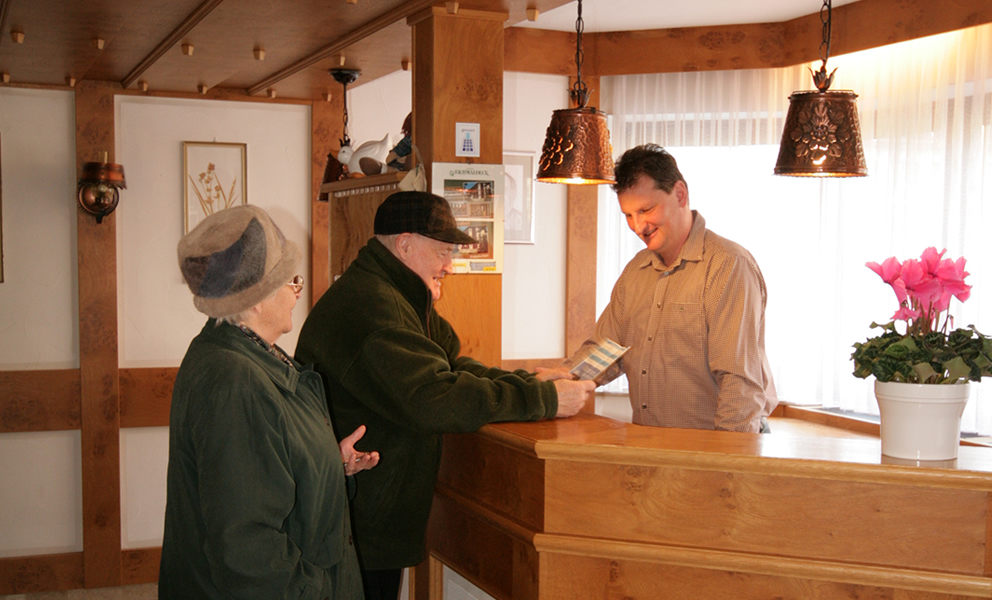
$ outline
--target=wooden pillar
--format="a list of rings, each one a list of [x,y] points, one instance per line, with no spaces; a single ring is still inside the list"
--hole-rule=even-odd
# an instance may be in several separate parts
[[[311,123],[312,139],[311,143],[312,167],[310,272],[308,281],[311,307],[316,303],[331,284],[330,278],[329,203],[318,200],[328,153],[338,148],[339,140],[343,133],[343,123],[341,117],[343,106],[343,101],[340,94],[335,94],[329,101],[316,100],[311,103]]]
[[[508,14],[462,9],[450,12],[444,7],[433,7],[409,18],[409,22],[413,27],[413,138],[424,157],[430,182],[431,166],[433,162],[495,164],[502,164],[503,82],[503,24]],[[437,305],[438,310],[453,326],[461,339],[462,353],[489,365],[499,365],[501,361],[501,275],[461,274],[444,279],[442,298]],[[456,123],[480,123],[480,157],[474,158],[456,157]]]
[[[121,557],[119,401],[116,236],[116,212],[106,216],[99,225],[94,216],[79,210],[77,214],[79,342],[81,408],[81,442],[84,584],[86,588],[116,586],[121,584]],[[75,89],[77,175],[84,162],[102,161],[104,151],[108,162],[115,163],[114,94],[118,86],[109,82],[81,81]],[[117,210],[128,210],[126,195]],[[72,198],[65,198],[66,203],[74,202]]]
[[[443,7],[433,7],[411,17],[408,21],[413,27],[413,139],[421,151],[430,181],[434,162],[475,162],[481,164],[502,164],[503,82],[503,24],[507,14],[465,10],[450,13]],[[461,340],[462,352],[486,364],[498,366],[501,362],[501,316],[502,306],[501,275],[461,274],[445,278],[442,297],[437,306],[438,311],[451,323]],[[440,596],[441,570],[438,561],[430,558],[411,571],[412,580],[411,593],[418,600],[432,600]],[[471,160],[456,156],[456,122],[480,123],[480,157]]]

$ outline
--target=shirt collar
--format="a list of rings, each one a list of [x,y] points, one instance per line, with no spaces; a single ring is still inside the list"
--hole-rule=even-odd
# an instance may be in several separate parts
[[[702,260],[703,254],[705,231],[705,219],[696,210],[692,210],[693,222],[689,235],[672,265],[665,265],[660,256],[654,252],[646,252],[643,261],[639,264],[640,268],[651,266],[659,271],[672,270],[681,265],[682,262],[697,262]]]

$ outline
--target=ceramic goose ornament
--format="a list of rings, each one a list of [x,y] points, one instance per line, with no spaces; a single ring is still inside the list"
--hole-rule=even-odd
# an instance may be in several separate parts
[[[389,133],[381,141],[371,141],[363,143],[354,149],[349,145],[344,145],[340,150],[337,157],[340,163],[347,165],[349,173],[362,173],[369,175],[388,172],[385,159],[392,146]],[[374,163],[367,159],[373,159]]]

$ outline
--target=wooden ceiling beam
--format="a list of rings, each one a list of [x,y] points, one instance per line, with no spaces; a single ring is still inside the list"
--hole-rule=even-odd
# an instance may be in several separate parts
[[[437,0],[412,0],[393,11],[376,18],[360,27],[277,72],[252,86],[247,91],[248,95],[253,95],[272,86],[278,82],[291,76],[307,68],[328,57],[341,52],[348,47],[375,33],[432,5]]]
[[[186,19],[149,53],[121,82],[122,87],[126,89],[171,48],[190,32],[199,22],[213,11],[224,0],[204,0]]]
[[[7,28],[10,7],[14,0],[0,0],[0,38],[3,38]],[[2,39],[0,39],[0,44],[2,44]]]
[[[774,68],[816,61],[819,57],[822,26],[818,12],[784,22],[592,33],[583,33],[584,75],[600,76],[715,70]],[[831,55],[835,56],[992,22],[992,4],[987,0],[958,0],[941,4],[940,10],[933,10],[925,0],[861,0],[833,9]],[[511,28],[506,30],[504,68],[509,71],[570,75],[574,73],[575,34],[535,29]]]

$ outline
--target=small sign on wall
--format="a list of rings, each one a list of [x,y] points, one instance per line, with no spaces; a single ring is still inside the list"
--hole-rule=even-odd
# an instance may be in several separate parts
[[[481,129],[479,123],[456,123],[456,146],[455,155],[458,157],[480,157],[480,135]]]

